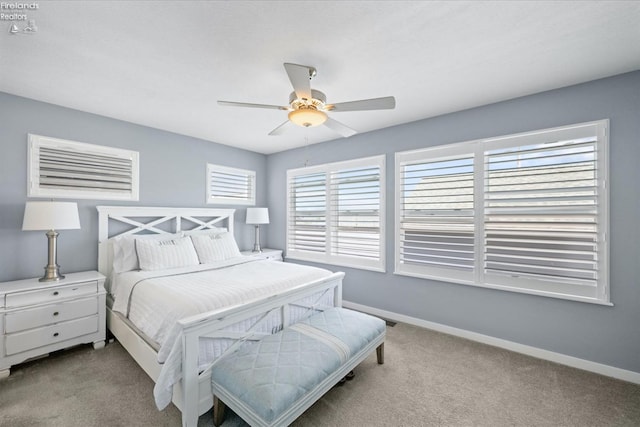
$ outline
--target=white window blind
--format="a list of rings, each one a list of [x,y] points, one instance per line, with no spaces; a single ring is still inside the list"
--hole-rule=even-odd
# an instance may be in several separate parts
[[[381,271],[384,267],[384,234],[383,229],[384,207],[382,187],[384,189],[384,156],[361,159],[287,171],[288,191],[287,242],[287,257],[293,258]]]
[[[305,174],[291,177],[289,183],[289,197],[290,203],[288,220],[288,253],[302,252],[324,254],[326,250],[327,217],[326,176],[325,172]]]
[[[419,271],[425,267],[438,271],[452,269],[459,278],[473,279],[474,266],[474,156],[465,155],[458,157],[411,161],[400,165],[400,188],[401,194],[399,244],[399,261],[408,271]]]
[[[329,193],[331,197],[331,222],[330,227],[332,235],[331,242],[331,254],[357,257],[377,260],[380,256],[380,169],[379,165],[343,169],[330,173]]]
[[[207,203],[212,204],[251,205],[255,205],[256,185],[256,175],[255,171],[234,168],[211,164],[207,164]]]
[[[485,204],[485,271],[499,274],[518,274],[545,278],[570,279],[589,285],[594,285],[597,278],[597,231],[598,203],[595,137],[490,151],[485,154],[486,179]]]
[[[398,273],[502,289],[592,302],[609,303],[608,278],[608,201],[606,188],[607,166],[607,120],[590,123],[397,154],[396,159],[399,172],[399,237],[396,249],[396,269]]]
[[[29,134],[29,180],[28,197],[81,198],[108,200],[138,200],[138,153],[132,151]]]

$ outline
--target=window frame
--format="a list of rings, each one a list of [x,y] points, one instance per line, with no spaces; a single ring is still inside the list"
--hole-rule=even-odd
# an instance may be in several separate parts
[[[33,134],[28,134],[28,146],[27,197],[68,198],[81,199],[139,201],[139,152],[111,147],[61,139]],[[131,179],[130,183],[131,188],[128,192],[108,191],[97,191],[62,188],[43,188],[40,184],[40,151],[43,147],[81,153],[87,153],[92,155],[109,156],[113,158],[126,159],[131,162]]]
[[[379,155],[369,157],[286,170],[286,258],[291,259],[328,264],[380,272],[386,272],[385,250],[386,246],[385,228],[386,218],[386,155]],[[337,255],[331,253],[333,231],[330,224],[335,219],[331,217],[332,206],[332,197],[330,193],[330,174],[350,169],[364,168],[367,167],[378,167],[380,172],[378,181],[379,191],[378,197],[379,201],[378,209],[379,227],[379,250],[377,259],[360,258],[355,256]],[[326,173],[325,185],[326,239],[324,252],[307,252],[290,248],[291,228],[291,195],[292,191],[291,184],[294,177],[309,175]]]
[[[256,196],[257,176],[256,171],[232,167],[209,163],[206,163],[206,192],[205,196],[206,204],[229,205],[255,206],[256,202]],[[216,172],[231,175],[240,175],[245,177],[250,187],[245,189],[248,195],[246,199],[218,196],[212,195],[213,188],[213,179],[212,174]]]
[[[613,305],[610,300],[609,267],[609,196],[608,192],[609,170],[609,119],[595,121],[503,136],[469,141],[395,153],[395,219],[394,274],[488,288],[557,298],[606,305]],[[513,277],[501,276],[485,272],[485,156],[489,151],[501,148],[532,145],[554,140],[577,139],[586,134],[597,137],[595,144],[595,152],[597,204],[597,217],[598,221],[596,249],[598,278],[595,286],[589,287],[569,284],[570,280],[558,281],[518,276],[515,285]],[[421,268],[401,263],[401,252],[402,242],[401,233],[403,205],[402,176],[404,166],[421,161],[428,161],[472,153],[474,157],[474,268],[472,274],[462,274],[455,270],[444,269],[438,273],[435,269]]]

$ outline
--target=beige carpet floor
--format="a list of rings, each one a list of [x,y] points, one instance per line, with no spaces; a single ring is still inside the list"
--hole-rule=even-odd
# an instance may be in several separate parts
[[[335,387],[298,419],[293,426],[572,426],[640,426],[640,386],[552,363],[405,324],[388,327],[384,365],[377,365],[374,353],[356,369],[356,377],[341,387]],[[50,426],[72,427],[109,426],[180,426],[180,412],[172,405],[163,411],[156,411],[152,395],[153,383],[118,343],[114,342],[99,351],[83,346],[55,353],[48,357],[15,366],[8,378],[0,381],[0,425],[15,427]],[[230,427],[246,425],[234,414],[228,412],[223,426]],[[199,426],[212,426],[210,413],[200,416]]]

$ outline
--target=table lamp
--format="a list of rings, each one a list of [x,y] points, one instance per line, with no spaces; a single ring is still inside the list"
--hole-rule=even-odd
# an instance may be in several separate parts
[[[48,239],[48,264],[45,268],[45,275],[39,279],[40,282],[53,281],[58,281],[64,278],[60,273],[57,263],[57,239],[58,233],[54,230],[69,229],[79,229],[80,227],[77,203],[69,202],[37,201],[26,202],[22,230],[26,231],[37,230],[41,231],[46,230],[46,235]]]
[[[254,247],[252,252],[262,252],[260,245],[259,226],[261,224],[269,224],[269,217],[268,208],[247,208],[246,219],[246,223],[249,224],[255,225],[255,242]]]

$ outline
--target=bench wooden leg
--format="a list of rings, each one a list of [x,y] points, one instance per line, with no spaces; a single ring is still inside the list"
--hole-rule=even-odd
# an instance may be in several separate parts
[[[218,427],[219,426],[221,425],[224,418],[224,413],[226,405],[215,396],[214,395],[213,416],[213,420],[214,426]]]
[[[384,364],[384,342],[378,346],[376,350],[377,360],[378,364]]]

